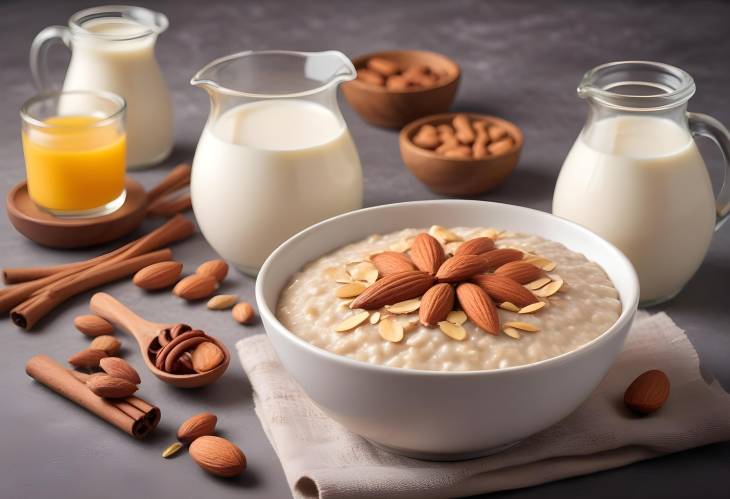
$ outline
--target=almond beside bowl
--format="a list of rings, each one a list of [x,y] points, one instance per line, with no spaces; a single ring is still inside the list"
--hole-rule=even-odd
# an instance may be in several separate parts
[[[511,173],[518,161],[524,142],[523,133],[515,124],[495,116],[471,113],[445,113],[438,115],[425,117],[408,124],[401,132],[399,140],[402,160],[413,175],[435,193],[452,196],[466,196],[484,193],[502,184]],[[414,138],[424,125],[438,126],[452,123],[455,117],[461,114],[465,114],[470,120],[486,122],[488,126],[495,125],[505,130],[512,141],[512,147],[508,150],[478,158],[468,157],[464,158],[448,157],[433,150],[418,146],[414,142]]]
[[[439,76],[433,85],[396,89],[392,89],[366,82],[359,78],[342,85],[343,91],[349,104],[364,120],[376,126],[388,128],[399,128],[416,119],[427,115],[446,112],[454,100],[461,74],[459,65],[451,59],[436,52],[411,50],[393,50],[362,55],[352,61],[357,70],[365,69],[369,60],[376,58],[391,62],[404,70],[416,66],[425,66]]]
[[[321,222],[292,237],[273,252],[261,269],[256,284],[256,299],[264,327],[282,364],[314,402],[329,416],[356,434],[400,454],[426,459],[453,460],[489,454],[545,429],[569,415],[592,393],[618,355],[633,319],[638,304],[638,280],[631,264],[614,246],[579,225],[543,212],[505,204],[463,200],[437,200],[394,204],[355,211]],[[449,371],[431,371],[374,364],[329,351],[314,345],[291,331],[276,316],[277,305],[291,278],[307,264],[341,247],[377,234],[385,234],[403,229],[428,227],[433,224],[449,227],[495,227],[537,235],[560,243],[600,265],[616,289],[621,307],[617,320],[600,335],[572,351],[528,364],[485,370]]]

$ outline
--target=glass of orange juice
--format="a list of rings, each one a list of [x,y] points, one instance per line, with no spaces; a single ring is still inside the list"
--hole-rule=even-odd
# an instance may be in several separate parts
[[[68,91],[37,96],[27,101],[21,109],[23,146],[29,195],[38,206],[58,217],[82,217],[97,216],[113,212],[124,204],[125,196],[126,139],[125,124],[126,103],[122,97],[111,93],[91,91]]]

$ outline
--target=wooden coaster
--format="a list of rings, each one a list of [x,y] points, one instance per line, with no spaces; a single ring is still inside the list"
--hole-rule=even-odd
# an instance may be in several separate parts
[[[123,206],[114,212],[103,216],[84,218],[62,218],[56,217],[40,209],[30,198],[27,187],[27,182],[23,181],[11,189],[7,196],[6,205],[8,217],[15,228],[23,235],[39,244],[53,248],[79,248],[103,244],[122,237],[134,231],[145,219],[147,204],[147,194],[139,183],[127,177],[126,182],[126,198]]]

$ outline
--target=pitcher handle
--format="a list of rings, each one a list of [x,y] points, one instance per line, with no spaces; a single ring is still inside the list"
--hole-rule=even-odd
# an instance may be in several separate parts
[[[56,43],[60,42],[70,48],[71,36],[69,28],[62,26],[49,26],[39,32],[37,36],[33,40],[30,51],[30,66],[32,74],[37,90],[41,93],[48,93],[53,91],[54,87],[50,81],[47,60],[47,56],[49,48]]]
[[[715,230],[718,230],[727,220],[730,213],[730,133],[724,125],[716,119],[706,114],[694,113],[687,113],[690,130],[694,136],[702,136],[710,139],[720,148],[725,164],[725,170],[721,187],[716,200],[716,210],[717,218]]]

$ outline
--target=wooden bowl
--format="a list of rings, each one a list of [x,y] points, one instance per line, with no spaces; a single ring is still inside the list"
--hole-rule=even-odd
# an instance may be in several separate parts
[[[436,71],[447,74],[436,86],[401,90],[391,90],[355,79],[346,83],[342,86],[345,97],[352,108],[365,120],[371,124],[387,128],[399,128],[414,120],[427,115],[446,112],[453,101],[457,90],[461,72],[458,64],[450,58],[434,52],[411,50],[397,50],[366,54],[354,59],[353,63],[356,69],[364,68],[368,60],[374,57],[378,57],[392,61],[405,68],[418,64],[424,64]]]
[[[145,218],[148,197],[142,185],[127,176],[125,184],[126,198],[122,207],[110,214],[95,217],[81,218],[64,218],[56,217],[42,210],[31,200],[25,180],[9,190],[6,200],[7,215],[14,227],[23,235],[41,245],[53,248],[69,249],[98,245],[115,240],[135,230]]]
[[[433,151],[416,146],[411,140],[420,128],[426,124],[436,125],[450,124],[455,116],[462,113],[448,113],[422,118],[407,125],[400,133],[400,148],[402,160],[414,176],[435,193],[453,196],[468,196],[487,192],[504,182],[517,164],[524,140],[521,130],[511,122],[489,115],[465,113],[473,120],[480,119],[505,128],[514,142],[512,149],[502,154],[479,159],[447,158]]]

